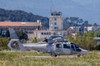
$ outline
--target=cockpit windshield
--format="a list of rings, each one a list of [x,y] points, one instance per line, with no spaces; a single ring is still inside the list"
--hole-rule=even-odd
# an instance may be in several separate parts
[[[73,43],[70,44],[75,46],[75,48],[79,48],[79,46],[77,44]]]

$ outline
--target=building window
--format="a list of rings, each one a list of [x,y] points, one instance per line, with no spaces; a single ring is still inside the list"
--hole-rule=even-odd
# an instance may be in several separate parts
[[[56,29],[56,27],[53,28]]]
[[[46,35],[46,33],[43,34]]]
[[[54,27],[54,29],[58,29],[58,27]]]
[[[50,35],[51,35],[50,31],[49,34]]]
[[[46,34],[48,35],[48,31]]]
[[[56,21],[54,24],[55,25],[57,25]]]
[[[54,18],[55,21],[58,19]]]
[[[40,34],[43,35],[43,32]]]
[[[49,32],[41,32],[41,35],[51,35],[51,33]]]

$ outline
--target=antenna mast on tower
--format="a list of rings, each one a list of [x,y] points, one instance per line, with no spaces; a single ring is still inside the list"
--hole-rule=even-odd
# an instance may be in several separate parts
[[[50,16],[52,12],[52,8],[53,2],[54,1],[50,0],[51,1],[50,4],[51,2],[50,9]]]

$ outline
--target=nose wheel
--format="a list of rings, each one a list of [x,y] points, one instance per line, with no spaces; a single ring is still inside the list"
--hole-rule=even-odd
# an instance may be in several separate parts
[[[57,56],[53,51],[51,54],[52,57],[57,57]]]
[[[76,56],[79,57],[82,55],[80,54],[78,55]]]

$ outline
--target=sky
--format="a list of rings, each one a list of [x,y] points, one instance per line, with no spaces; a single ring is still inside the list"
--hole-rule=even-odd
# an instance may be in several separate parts
[[[51,7],[52,11],[61,11],[63,13],[63,17],[77,17],[82,18],[85,22],[85,20],[89,21],[90,24],[92,24],[96,23],[100,25],[100,0],[0,0],[0,8],[2,8],[10,10],[23,10],[27,12],[31,12],[36,15],[39,15],[49,17],[50,15],[50,9]]]

